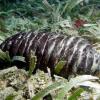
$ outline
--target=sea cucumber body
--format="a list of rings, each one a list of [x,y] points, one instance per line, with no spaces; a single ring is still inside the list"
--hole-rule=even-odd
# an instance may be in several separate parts
[[[51,70],[52,71],[54,71],[55,65],[56,65],[58,61],[62,60],[66,61],[66,62],[59,74],[60,76],[67,77],[72,74],[91,74],[98,70],[99,69],[100,53],[99,55],[96,51],[88,41],[80,37],[76,36],[66,36],[58,34],[42,33],[27,32],[28,33],[21,32],[6,39],[0,46],[0,48],[4,51],[9,51],[9,53],[11,57],[20,55],[25,57],[28,64],[30,52],[31,50],[35,52],[35,54],[37,57],[37,64],[36,68],[46,71],[48,66]]]

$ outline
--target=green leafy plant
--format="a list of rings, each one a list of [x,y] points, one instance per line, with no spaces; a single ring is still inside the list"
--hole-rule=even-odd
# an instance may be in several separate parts
[[[9,55],[9,52],[3,52],[0,48],[0,58],[1,60],[11,62],[11,59]]]
[[[49,86],[43,90],[36,94],[37,95],[33,97],[32,100],[41,100],[41,98],[42,98],[48,94],[49,93],[50,93],[55,90],[60,89],[58,92],[57,97],[56,95],[56,100],[63,100],[66,94],[74,87],[79,83],[85,82],[86,81],[98,79],[98,78],[93,76],[87,75],[81,75],[83,76],[78,76],[74,78],[72,78],[69,82],[65,81],[61,82],[63,81],[53,83],[53,84]],[[79,92],[79,89],[76,93],[75,95],[74,93],[74,95],[69,98],[72,98],[73,96],[77,97],[82,91],[83,93],[83,89],[82,88]]]
[[[79,88],[75,90],[73,94],[72,92],[72,95],[67,99],[70,100],[77,100],[78,97],[80,97],[81,93],[85,91],[84,90],[83,88]]]
[[[99,16],[100,18],[99,5],[100,1],[96,0],[87,0],[89,1],[81,0],[73,0],[75,1],[69,0],[61,0],[63,1],[55,0],[56,1],[50,0],[12,0],[14,1],[6,0],[1,0],[0,2],[2,3],[0,11],[0,20],[2,20],[1,24],[0,22],[1,29],[0,27],[0,32],[7,36],[7,34],[11,33],[10,34],[10,35],[13,34],[18,31],[27,31],[31,29],[36,31],[39,30],[54,31],[58,32],[59,31],[64,32],[68,34],[69,33],[70,35],[70,33],[69,29],[74,30],[72,33],[74,33],[75,36],[77,32],[73,32],[76,31],[76,30],[73,26],[69,27],[65,26],[67,25],[69,26],[66,20],[72,24],[70,25],[72,25],[74,20],[78,18],[78,19],[80,18],[84,20],[88,20],[90,22],[98,20]]]
[[[14,100],[15,96],[16,95],[10,94],[12,95],[8,95],[5,100]]]
[[[55,73],[58,74],[59,74],[59,73],[63,67],[65,65],[66,61],[59,61],[55,67]]]
[[[36,67],[37,58],[36,57],[33,51],[32,50],[30,54],[29,67],[29,76],[33,75],[32,74],[32,73]]]
[[[17,61],[25,62],[25,57],[21,56],[15,56],[12,58],[12,62]]]

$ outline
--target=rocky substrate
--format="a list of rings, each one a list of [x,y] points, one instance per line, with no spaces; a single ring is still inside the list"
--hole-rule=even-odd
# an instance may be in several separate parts
[[[31,75],[31,76],[30,78],[28,72],[23,69],[19,69],[15,66],[12,67],[8,68],[9,69],[0,70],[0,100],[31,100],[33,96],[41,90],[47,87],[54,82],[50,76],[50,74],[49,73],[45,73],[42,71],[39,70],[35,73],[37,74]],[[94,98],[92,94],[87,92],[84,92],[80,98],[79,100],[90,100],[91,97]],[[64,80],[63,78],[59,77],[56,76],[56,80]],[[55,94],[56,92],[57,94],[57,90],[55,93],[55,91],[51,94],[54,98]],[[68,93],[71,94],[71,92]],[[47,100],[46,98],[45,100]],[[14,99],[11,99],[12,98]]]
[[[5,100],[10,97],[12,97],[10,96],[14,97],[14,100],[29,100],[39,91],[43,89],[52,83],[52,81],[48,73],[45,73],[41,71],[37,71],[37,73],[36,74],[31,76],[31,77],[28,76],[28,72],[24,71],[26,70],[20,69],[19,69],[15,66],[7,69],[1,70],[0,71],[0,100]]]

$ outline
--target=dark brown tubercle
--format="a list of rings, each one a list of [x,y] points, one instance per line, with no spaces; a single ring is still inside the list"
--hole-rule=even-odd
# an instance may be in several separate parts
[[[69,75],[76,74],[93,74],[98,71],[100,71],[100,66],[99,68],[100,60],[100,54],[96,52],[96,51],[88,41],[80,37],[76,36],[66,36],[58,34],[42,33],[26,32],[28,33],[21,32],[8,38],[0,45],[0,49],[4,51],[9,51],[9,53],[11,57],[16,56],[20,56],[20,55],[25,57],[27,62],[28,63],[30,51],[34,51],[36,56],[37,56],[37,63],[36,68],[38,68],[45,71],[47,70],[47,65],[50,69],[52,73],[53,72],[56,64],[58,64],[56,63],[62,59],[66,62],[59,74],[61,76],[68,78]]]

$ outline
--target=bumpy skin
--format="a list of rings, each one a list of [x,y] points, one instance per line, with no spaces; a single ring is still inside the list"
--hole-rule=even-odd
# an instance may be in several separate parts
[[[63,67],[59,74],[61,76],[68,78],[69,75],[74,74],[93,74],[98,71],[100,71],[100,66],[99,68],[100,60],[100,54],[99,54],[95,51],[90,43],[86,40],[80,37],[70,36],[65,36],[58,34],[54,34],[56,35],[49,33],[38,33],[30,32],[26,33],[22,32],[24,33],[19,33],[11,37],[6,39],[0,46],[0,48],[4,51],[9,51],[11,57],[18,55],[20,55],[25,57],[28,64],[29,59],[29,55],[31,50],[35,52],[35,54],[37,57],[37,63],[36,68],[38,68],[42,70],[47,71],[47,66],[50,68],[52,73],[54,73],[54,68],[58,61],[62,60],[62,59],[66,61],[66,63]]]

